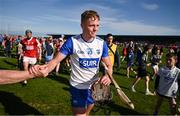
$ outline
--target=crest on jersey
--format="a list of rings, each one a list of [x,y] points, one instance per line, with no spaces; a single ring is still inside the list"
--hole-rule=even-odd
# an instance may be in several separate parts
[[[87,47],[86,52],[88,55],[92,55],[93,51],[92,49],[94,48],[88,48]]]
[[[96,52],[98,54],[100,54],[100,49],[97,49]]]

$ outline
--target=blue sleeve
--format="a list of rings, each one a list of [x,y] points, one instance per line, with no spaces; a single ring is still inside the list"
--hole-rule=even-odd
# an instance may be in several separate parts
[[[72,38],[67,39],[66,41],[60,49],[60,52],[64,54],[65,55],[69,55],[73,54],[73,45]]]
[[[104,40],[103,46],[103,50],[102,57],[107,57],[108,55],[108,47],[106,42]]]

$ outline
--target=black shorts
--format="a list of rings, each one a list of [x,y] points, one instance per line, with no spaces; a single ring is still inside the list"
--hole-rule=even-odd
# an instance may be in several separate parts
[[[138,77],[142,77],[140,78],[148,76],[148,74],[146,68],[144,68],[138,67]]]

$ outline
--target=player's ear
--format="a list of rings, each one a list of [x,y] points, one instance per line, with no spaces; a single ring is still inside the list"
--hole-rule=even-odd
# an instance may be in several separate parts
[[[83,30],[83,25],[81,21],[81,27]]]

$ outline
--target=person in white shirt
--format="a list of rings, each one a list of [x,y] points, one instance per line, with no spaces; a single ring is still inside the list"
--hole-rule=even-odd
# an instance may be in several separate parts
[[[109,58],[108,53],[108,48],[106,42],[102,39],[96,36],[97,33],[99,29],[99,24],[100,18],[97,12],[92,10],[86,10],[85,12],[81,14],[81,22],[82,34],[72,37],[66,40],[66,42],[64,43],[56,57],[47,64],[48,70],[48,72],[51,72],[59,62],[60,62],[68,55],[70,55],[71,63],[70,87],[71,99],[72,109],[73,115],[89,115],[89,114],[92,109],[94,105],[94,101],[92,97],[92,93],[91,88],[92,84],[98,80],[99,65],[101,60],[105,63],[108,69],[108,71],[112,76],[112,65]],[[108,85],[112,82],[106,73],[100,80],[100,84],[101,83],[105,85]],[[35,68],[32,72],[36,74],[36,70]]]
[[[157,115],[161,105],[163,101],[164,98],[168,99],[170,108],[171,115],[177,115],[176,108],[177,108],[176,101],[176,97],[178,90],[178,89],[180,85],[180,69],[175,66],[175,65],[177,61],[177,56],[173,53],[168,53],[166,56],[166,67],[162,67],[158,72],[155,83],[155,90],[158,98],[157,101],[155,108],[154,114]]]

